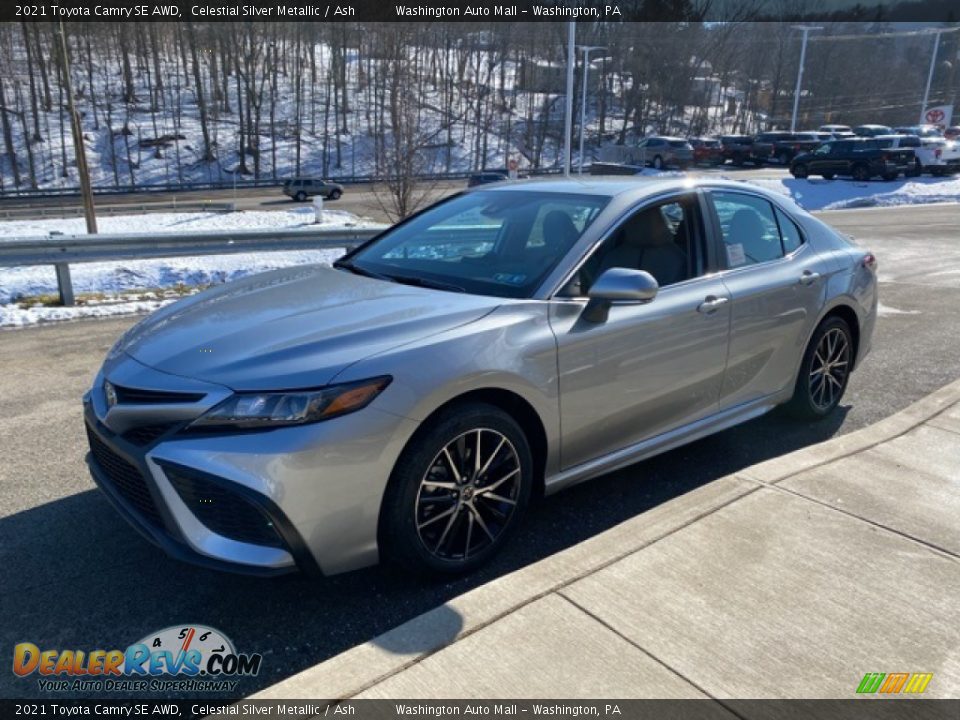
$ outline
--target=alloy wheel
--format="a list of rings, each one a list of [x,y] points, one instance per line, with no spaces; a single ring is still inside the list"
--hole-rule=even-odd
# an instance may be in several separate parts
[[[423,476],[416,497],[415,518],[418,537],[428,553],[441,560],[465,561],[495,543],[507,527],[518,503],[522,483],[520,459],[514,446],[504,434],[489,428],[476,428],[463,433],[450,442],[436,455]]]
[[[827,411],[838,401],[844,389],[849,371],[850,354],[850,344],[846,333],[838,327],[833,327],[824,334],[819,343],[812,359],[808,382],[811,403],[820,411]]]

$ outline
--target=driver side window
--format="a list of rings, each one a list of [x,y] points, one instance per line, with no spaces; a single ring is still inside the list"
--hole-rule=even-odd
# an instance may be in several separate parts
[[[698,200],[695,193],[642,208],[627,217],[586,261],[567,288],[567,295],[586,295],[592,285],[603,272],[614,267],[642,270],[651,273],[661,288],[699,276],[704,272],[704,257],[701,240],[703,236]]]

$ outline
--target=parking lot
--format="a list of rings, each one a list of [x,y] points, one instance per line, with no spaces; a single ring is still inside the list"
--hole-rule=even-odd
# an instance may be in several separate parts
[[[94,488],[82,460],[85,452],[80,399],[109,346],[134,319],[80,322],[0,333],[0,448],[0,500],[0,559],[8,580],[0,591],[0,613],[7,618],[1,642],[6,648],[24,640],[48,648],[121,648],[155,630],[186,622],[208,624],[224,632],[240,651],[264,654],[262,675],[242,683],[238,694],[247,694],[368,639],[477,585],[547,556],[699,486],[763,460],[874,423],[960,376],[960,317],[950,311],[960,299],[959,205],[939,205],[824,213],[824,219],[862,240],[879,257],[882,307],[871,355],[853,379],[840,411],[820,425],[802,425],[773,414],[552,497],[534,510],[510,550],[470,578],[447,582],[415,580],[375,568],[319,581],[295,577],[261,580],[214,573],[170,561],[124,524]],[[9,673],[0,677],[4,697],[40,696],[34,680],[19,680]]]

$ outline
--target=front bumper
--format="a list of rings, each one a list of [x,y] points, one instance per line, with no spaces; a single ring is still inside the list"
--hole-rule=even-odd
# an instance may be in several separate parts
[[[144,537],[174,558],[215,569],[269,577],[299,570],[309,573],[333,574],[377,563],[377,531],[381,499],[397,457],[417,426],[415,422],[371,408],[317,424],[229,434],[183,434],[186,419],[148,442],[131,442],[131,431],[118,426],[103,396],[101,375],[84,401],[84,416],[92,448],[87,460],[93,478],[117,510]],[[129,425],[130,406],[119,417]],[[154,372],[140,365],[139,376]],[[148,418],[151,408],[137,408]]]

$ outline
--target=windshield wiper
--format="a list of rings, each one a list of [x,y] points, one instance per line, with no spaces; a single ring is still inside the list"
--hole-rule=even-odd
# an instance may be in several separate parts
[[[355,274],[381,280],[392,281],[392,277],[363,268],[350,261],[345,261],[339,260],[333,263],[333,267],[337,269],[345,269]]]
[[[389,275],[384,275],[384,277],[401,284],[463,293],[466,292],[465,288],[457,285],[440,281],[436,281],[416,276],[407,276],[391,274]]]

